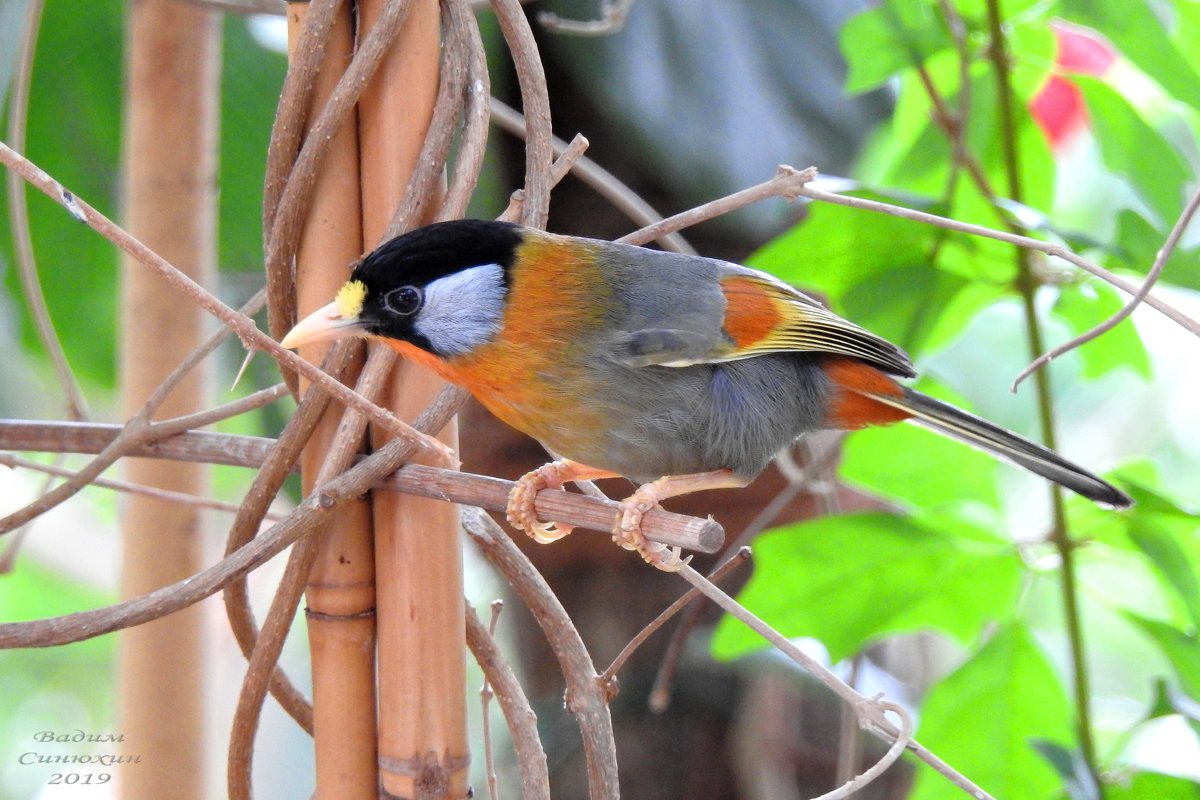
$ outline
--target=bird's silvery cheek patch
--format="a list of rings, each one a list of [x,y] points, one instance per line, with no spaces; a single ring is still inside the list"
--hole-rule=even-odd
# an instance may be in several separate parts
[[[489,341],[500,331],[506,293],[502,268],[494,263],[463,270],[432,282],[425,287],[425,302],[414,322],[414,331],[424,337],[437,352],[444,356],[462,355]]]

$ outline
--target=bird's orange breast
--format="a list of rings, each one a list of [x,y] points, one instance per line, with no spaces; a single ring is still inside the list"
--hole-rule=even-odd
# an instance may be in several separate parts
[[[490,412],[508,424],[552,445],[565,429],[601,425],[586,398],[601,387],[587,372],[585,354],[588,341],[603,323],[605,305],[611,298],[605,291],[594,252],[549,234],[536,234],[519,246],[511,273],[501,329],[492,340],[463,355],[443,359],[405,342],[387,341],[394,349],[433,370],[445,379],[469,390]]]

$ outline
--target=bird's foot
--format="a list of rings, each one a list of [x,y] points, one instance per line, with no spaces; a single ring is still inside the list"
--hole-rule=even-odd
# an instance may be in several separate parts
[[[614,541],[622,547],[637,551],[647,563],[667,572],[676,572],[689,563],[692,557],[681,559],[681,548],[647,540],[640,529],[644,514],[659,506],[665,478],[641,486],[633,495],[620,502],[613,532]]]
[[[528,473],[518,480],[510,492],[506,509],[507,520],[514,526],[524,531],[538,542],[544,544],[553,542],[564,537],[574,530],[574,526],[555,522],[541,522],[538,518],[535,507],[537,494],[543,489],[560,489],[568,482],[594,479],[619,477],[613,472],[588,466],[568,459],[561,459],[545,465]]]
[[[536,496],[543,489],[561,489],[565,482],[571,480],[579,466],[569,460],[559,460],[542,466],[526,474],[516,481],[509,495],[505,515],[510,524],[522,530],[540,544],[552,543],[570,534],[575,526],[554,522],[542,522],[538,519],[535,508]]]

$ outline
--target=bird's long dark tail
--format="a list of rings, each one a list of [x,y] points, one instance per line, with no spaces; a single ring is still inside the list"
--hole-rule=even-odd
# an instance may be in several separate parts
[[[1100,504],[1112,508],[1126,508],[1133,504],[1132,498],[1114,486],[1045,447],[956,407],[903,386],[899,395],[870,394],[871,399],[910,413],[911,421],[1022,467]]]

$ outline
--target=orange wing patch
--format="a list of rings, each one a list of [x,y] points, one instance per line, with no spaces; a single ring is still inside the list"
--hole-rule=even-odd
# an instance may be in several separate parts
[[[876,368],[858,360],[847,358],[829,358],[824,365],[825,373],[836,386],[826,421],[829,426],[837,429],[852,430],[874,425],[892,423],[913,417],[912,413],[876,399],[872,395],[899,399],[903,397],[903,389],[898,383]]]
[[[723,327],[739,349],[752,349],[777,332],[785,318],[778,304],[777,296],[768,291],[768,285],[758,280],[739,276],[724,280],[721,285],[727,303]]]
[[[915,375],[907,355],[898,347],[852,323],[837,316],[811,298],[788,286],[765,275],[736,273],[720,281],[727,304],[724,327],[732,343],[728,352],[720,353],[723,360],[749,357],[766,353],[792,351],[825,353],[861,359],[890,373],[911,377]]]

